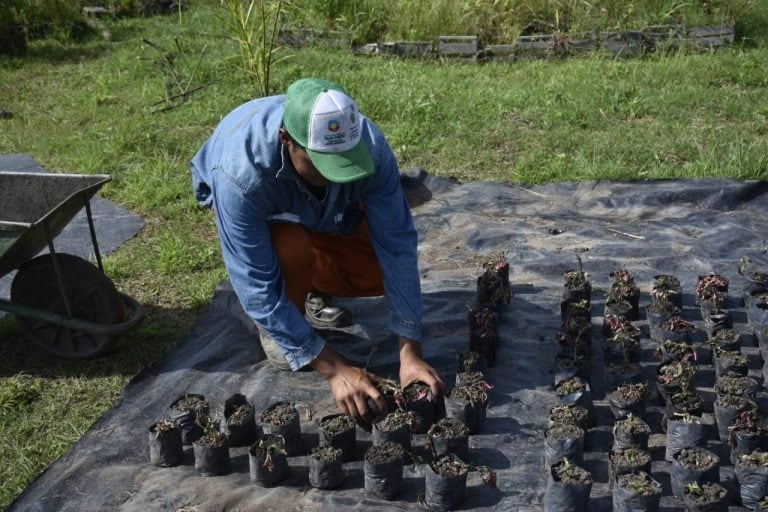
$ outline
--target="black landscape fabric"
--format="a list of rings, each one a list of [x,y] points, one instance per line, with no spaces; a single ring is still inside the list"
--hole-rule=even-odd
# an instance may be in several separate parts
[[[589,378],[596,405],[596,426],[587,432],[583,465],[592,472],[591,511],[611,511],[607,458],[612,442],[612,417],[605,400],[600,327],[610,272],[621,267],[631,272],[642,291],[641,304],[648,304],[652,277],[665,272],[681,278],[684,294],[684,313],[698,328],[693,341],[699,346],[704,338],[703,323],[692,303],[697,276],[715,271],[731,279],[730,304],[735,328],[750,335],[740,299],[744,283],[737,273],[738,258],[748,256],[758,263],[766,264],[767,184],[759,181],[695,180],[560,183],[532,188],[493,182],[475,182],[459,185],[414,169],[403,176],[420,236],[419,254],[425,305],[424,346],[425,358],[439,370],[450,386],[457,370],[456,353],[469,345],[467,312],[474,302],[476,281],[486,258],[503,250],[510,264],[514,299],[502,309],[501,338],[497,366],[486,371],[492,386],[487,419],[480,433],[471,436],[469,463],[493,467],[498,476],[498,488],[484,487],[478,475],[471,473],[462,510],[541,511],[545,490],[544,435],[550,408],[555,405],[553,337],[559,326],[563,271],[576,268],[579,255],[593,285],[591,370]],[[272,488],[262,488],[250,483],[247,447],[233,448],[229,473],[205,478],[194,470],[191,447],[186,447],[182,465],[164,469],[149,464],[148,426],[168,413],[168,406],[183,393],[203,393],[215,412],[233,395],[241,392],[260,411],[277,400],[289,401],[299,409],[305,448],[318,443],[317,421],[336,410],[328,385],[315,372],[279,373],[266,362],[254,329],[226,281],[217,288],[209,309],[188,337],[164,360],[150,366],[132,380],[118,401],[65,456],[51,465],[11,506],[11,511],[170,510],[417,510],[424,493],[424,466],[406,466],[400,496],[390,503],[364,494],[362,457],[371,437],[358,428],[356,460],[344,464],[345,480],[340,489],[325,491],[309,488],[307,455],[290,457],[288,478]],[[329,343],[346,356],[382,376],[396,377],[396,340],[387,331],[386,303],[380,298],[342,300],[357,322],[351,328],[324,333]],[[664,458],[659,408],[651,406],[646,418],[652,429],[652,474],[663,486],[662,510],[682,510],[682,503],[671,496],[669,464]],[[723,484],[736,491],[727,447],[710,434],[709,448],[720,456]],[[706,418],[711,419],[713,374],[711,366],[701,364],[697,383],[709,406]],[[655,365],[643,315],[635,324],[643,328],[642,359],[645,376],[652,379]],[[749,355],[752,375],[760,376],[758,353],[751,336],[744,336],[742,351]],[[423,437],[414,436],[414,447],[423,443]]]

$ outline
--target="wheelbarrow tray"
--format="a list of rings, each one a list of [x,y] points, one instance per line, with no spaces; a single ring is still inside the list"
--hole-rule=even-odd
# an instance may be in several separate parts
[[[4,276],[35,256],[52,241],[85,205],[88,200],[107,182],[112,178],[108,175],[85,175],[18,172],[0,172],[0,277]]]

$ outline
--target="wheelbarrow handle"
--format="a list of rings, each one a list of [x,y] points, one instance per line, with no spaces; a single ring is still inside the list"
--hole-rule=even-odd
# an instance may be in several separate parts
[[[123,302],[131,311],[131,316],[127,321],[117,324],[104,325],[64,316],[53,312],[0,299],[0,310],[32,319],[46,322],[78,331],[96,335],[118,335],[126,332],[139,324],[146,314],[142,305],[131,297],[123,293],[119,293]]]

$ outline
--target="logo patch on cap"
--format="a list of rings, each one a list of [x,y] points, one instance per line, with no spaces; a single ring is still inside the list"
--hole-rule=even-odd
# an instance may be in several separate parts
[[[339,153],[347,151],[353,148],[359,143],[361,135],[356,103],[351,98],[342,92],[331,89],[321,93],[318,97],[311,112],[307,148],[313,151],[324,153]]]

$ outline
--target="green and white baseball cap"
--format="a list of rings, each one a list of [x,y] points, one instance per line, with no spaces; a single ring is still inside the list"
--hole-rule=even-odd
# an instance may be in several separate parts
[[[287,89],[283,122],[286,130],[297,143],[303,147],[319,172],[331,182],[346,183],[370,176],[374,171],[373,161],[368,147],[362,137],[361,119],[356,102],[339,85],[329,81],[315,78],[307,78],[295,82]]]

